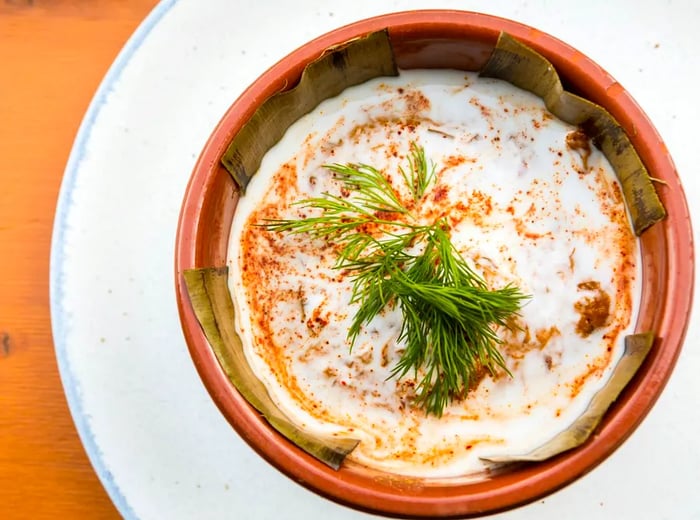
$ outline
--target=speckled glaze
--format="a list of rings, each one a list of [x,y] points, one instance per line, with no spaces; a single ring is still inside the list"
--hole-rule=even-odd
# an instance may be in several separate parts
[[[672,159],[649,119],[619,83],[585,56],[551,36],[515,22],[481,14],[452,11],[415,11],[381,16],[340,28],[299,48],[268,70],[235,101],[214,131],[197,162],[184,199],[177,237],[175,265],[177,295],[182,326],[195,364],[215,403],[241,436],[266,459],[290,477],[322,495],[355,508],[398,516],[429,517],[465,517],[508,509],[546,495],[580,477],[604,460],[634,431],[656,401],[672,371],[685,335],[692,299],[694,267],[691,226],[687,205]],[[236,392],[220,368],[194,316],[180,274],[187,268],[225,264],[230,226],[237,199],[237,188],[219,162],[226,146],[263,100],[298,79],[304,67],[329,47],[370,32],[388,27],[400,68],[455,68],[476,71],[485,61],[503,29],[541,53],[553,63],[568,88],[607,108],[626,130],[652,177],[662,181],[657,190],[670,216],[641,236],[643,268],[642,302],[637,331],[654,330],[658,339],[645,364],[606,415],[595,436],[580,448],[542,463],[512,467],[487,480],[473,483],[454,481],[436,483],[381,474],[350,463],[335,472],[284,439]]]

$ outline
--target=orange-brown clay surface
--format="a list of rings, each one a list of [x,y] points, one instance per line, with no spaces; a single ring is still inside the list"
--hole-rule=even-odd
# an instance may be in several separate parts
[[[32,0],[0,0],[0,241],[0,414],[0,517],[4,519],[115,519],[120,517],[97,478],[79,440],[61,386],[53,348],[49,308],[49,255],[54,212],[63,172],[77,129],[95,90],[124,43],[157,2],[153,0]]]

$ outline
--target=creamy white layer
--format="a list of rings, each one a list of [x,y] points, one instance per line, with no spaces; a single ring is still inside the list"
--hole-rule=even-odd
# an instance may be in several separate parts
[[[571,424],[605,382],[622,352],[624,335],[634,331],[639,293],[639,253],[615,175],[605,157],[594,147],[589,153],[571,139],[576,129],[548,114],[540,99],[509,84],[459,71],[403,71],[398,78],[380,78],[347,90],[296,122],[265,158],[238,205],[232,228],[229,253],[230,285],[237,313],[237,325],[250,363],[278,405],[302,427],[310,431],[362,439],[351,459],[382,470],[421,477],[447,477],[474,474],[487,468],[479,456],[525,452],[540,445]],[[396,342],[401,322],[399,311],[387,311],[364,330],[351,353],[346,335],[355,311],[350,304],[351,277],[333,268],[338,253],[333,244],[269,231],[255,225],[267,218],[300,218],[310,213],[291,203],[326,192],[341,195],[340,185],[323,165],[331,163],[367,163],[383,171],[400,190],[399,166],[405,165],[411,141],[419,144],[436,167],[437,180],[415,212],[424,223],[446,216],[460,252],[494,288],[513,282],[532,297],[522,310],[518,330],[501,330],[502,349],[513,376],[486,377],[465,399],[453,402],[439,419],[411,406],[412,379],[386,379],[403,346]]]

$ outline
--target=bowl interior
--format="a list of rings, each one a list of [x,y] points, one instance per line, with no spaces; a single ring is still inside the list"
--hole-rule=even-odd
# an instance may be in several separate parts
[[[566,485],[599,464],[628,437],[652,407],[670,375],[684,337],[692,299],[693,257],[690,223],[686,202],[671,158],[648,118],[624,89],[613,78],[585,56],[555,38],[518,23],[481,14],[449,11],[419,11],[393,14],[359,22],[323,36],[290,54],[260,77],[229,109],[209,140],[195,168],[183,204],[176,245],[176,285],[182,325],[193,360],[207,388],[224,415],[245,440],[265,458],[295,480],[332,499],[362,509],[402,516],[462,516],[497,511],[528,502]],[[555,66],[566,88],[605,107],[625,129],[652,177],[664,182],[656,187],[669,216],[642,234],[643,289],[637,331],[654,330],[657,340],[645,363],[608,412],[594,436],[581,447],[541,463],[513,466],[484,480],[474,482],[458,481],[434,483],[384,474],[353,464],[345,464],[338,472],[327,467],[283,438],[237,393],[223,373],[200,328],[188,300],[181,274],[187,268],[225,265],[231,223],[238,198],[237,186],[219,162],[228,144],[263,100],[299,80],[303,68],[329,47],[387,27],[399,68],[444,68],[478,70],[488,58],[501,31],[506,31],[543,55]]]

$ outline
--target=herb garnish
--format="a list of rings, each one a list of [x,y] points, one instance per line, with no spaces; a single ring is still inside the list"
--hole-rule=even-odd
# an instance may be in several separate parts
[[[400,378],[412,371],[416,380],[422,368],[421,378],[415,388],[415,402],[428,413],[441,416],[445,407],[455,398],[463,395],[478,382],[485,371],[493,375],[500,369],[511,375],[497,346],[502,343],[495,331],[496,326],[505,326],[527,297],[514,285],[494,290],[470,267],[451,242],[448,221],[442,217],[430,225],[419,224],[382,172],[366,164],[326,165],[350,196],[342,197],[330,194],[298,201],[295,205],[322,210],[320,216],[294,220],[268,220],[264,225],[268,230],[308,235],[333,241],[341,246],[335,268],[349,271],[353,275],[352,304],[360,304],[348,333],[349,341],[354,344],[362,328],[388,305],[398,305],[404,317],[399,339],[406,346],[390,376]],[[412,142],[407,168],[399,170],[413,200],[411,206],[418,205],[435,179],[435,165],[429,165],[423,148]]]

